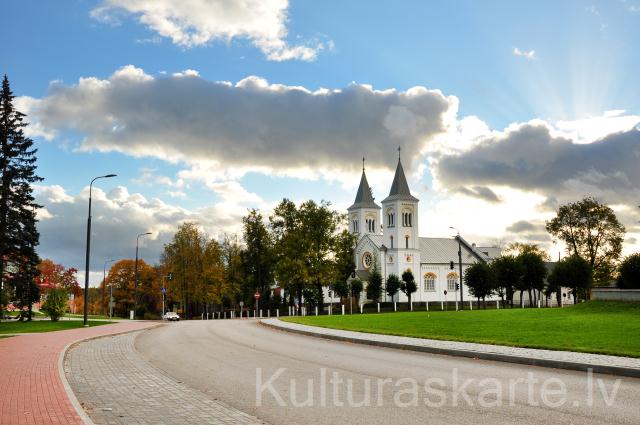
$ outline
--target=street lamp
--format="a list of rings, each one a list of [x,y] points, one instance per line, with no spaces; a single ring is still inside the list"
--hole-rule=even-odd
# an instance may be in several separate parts
[[[104,293],[106,285],[106,265],[110,263],[115,261],[114,259],[104,260],[103,271],[103,300],[104,298]],[[112,297],[112,285],[110,285],[110,294],[109,305],[110,305]],[[111,307],[110,309],[110,313],[109,315],[111,319]]]
[[[460,291],[460,299],[461,307],[460,305],[461,310],[464,310],[463,297],[463,290],[462,273],[462,269],[461,246],[461,239],[459,230],[457,228],[450,226],[449,228],[457,231],[457,235],[455,238],[458,242],[458,247],[459,269]]]
[[[109,178],[116,177],[116,174],[106,174],[108,175],[99,176],[92,179],[90,184],[89,203],[87,224],[86,247],[85,276],[84,299],[84,309],[83,326],[88,328],[88,295],[89,279],[90,257],[90,249],[91,227],[91,216],[92,194],[92,186],[95,180],[103,178]]]
[[[150,235],[152,232],[147,232],[145,233],[137,234],[136,245],[135,263],[134,270],[135,287],[134,292],[134,317],[135,319],[137,314],[138,288],[138,254],[139,242],[139,238],[143,236]]]

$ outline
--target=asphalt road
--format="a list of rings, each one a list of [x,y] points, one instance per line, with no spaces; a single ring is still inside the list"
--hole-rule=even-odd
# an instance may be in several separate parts
[[[584,373],[357,345],[292,334],[263,327],[253,320],[174,322],[142,333],[136,338],[135,347],[147,361],[176,379],[230,405],[272,424],[480,424],[640,424],[640,379],[595,375],[590,378]]]

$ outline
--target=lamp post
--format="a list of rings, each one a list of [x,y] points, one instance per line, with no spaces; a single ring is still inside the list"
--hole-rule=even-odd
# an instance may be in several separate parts
[[[84,309],[83,326],[88,328],[88,297],[89,279],[90,257],[90,249],[91,227],[91,216],[92,194],[92,186],[95,180],[103,178],[109,178],[116,177],[116,174],[106,174],[108,175],[99,176],[92,179],[90,183],[89,203],[88,212],[87,226],[86,245],[85,278],[84,297]]]
[[[450,226],[451,229],[456,230],[457,234],[455,238],[458,242],[458,249],[459,269],[460,291],[460,301],[461,305],[460,306],[461,310],[464,310],[463,296],[463,292],[462,269],[461,246],[461,242],[460,233],[458,229]]]
[[[106,284],[106,266],[107,264],[115,261],[116,260],[110,259],[104,261],[103,270],[103,291],[102,295],[104,300],[104,295]],[[110,297],[109,304],[111,301],[112,293],[112,289],[110,289]]]
[[[134,291],[134,320],[136,317],[137,313],[138,291],[138,257],[139,241],[139,237],[149,235],[152,233],[150,231],[145,233],[137,234],[136,245],[135,263],[134,270],[134,278],[135,282]]]

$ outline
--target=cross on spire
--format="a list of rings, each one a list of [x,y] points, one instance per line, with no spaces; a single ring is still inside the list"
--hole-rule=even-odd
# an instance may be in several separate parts
[[[401,149],[400,145],[398,148],[398,158],[400,162]]]
[[[364,155],[362,159],[363,165],[363,173],[365,170],[365,159]]]

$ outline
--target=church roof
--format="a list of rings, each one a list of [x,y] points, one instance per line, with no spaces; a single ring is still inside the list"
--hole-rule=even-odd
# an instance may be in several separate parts
[[[382,201],[383,203],[385,202],[399,200],[407,200],[411,201],[418,202],[418,199],[411,195],[410,191],[403,168],[399,157],[394,178],[389,195],[389,196]]]
[[[353,205],[348,208],[349,210],[359,208],[367,208],[380,209],[381,207],[375,203],[373,197],[372,192],[367,180],[364,168],[363,169],[361,180],[358,189],[355,200]]]
[[[458,241],[454,238],[442,238],[420,237],[419,240],[420,260],[421,264],[448,264],[451,260],[458,264]],[[470,264],[479,260],[485,262],[493,259],[482,252],[461,237],[462,253],[462,264]],[[368,235],[362,236],[370,239],[377,248],[381,248],[384,240],[383,235]]]

